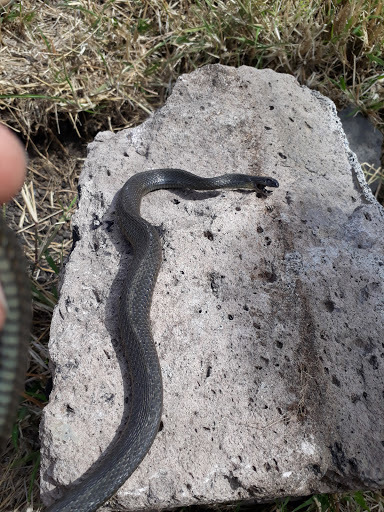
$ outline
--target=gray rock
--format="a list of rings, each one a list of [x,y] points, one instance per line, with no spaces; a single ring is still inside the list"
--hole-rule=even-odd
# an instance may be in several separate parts
[[[350,146],[356,155],[361,164],[368,163],[376,168],[380,167],[381,154],[382,150],[381,149],[383,142],[383,134],[377,129],[373,125],[368,118],[363,117],[361,113],[355,113],[355,107],[348,107],[338,113]]]
[[[122,359],[115,321],[120,285],[129,269],[128,251],[114,223],[114,195],[133,173],[152,168],[179,167],[208,177],[235,171],[278,178],[281,187],[266,199],[258,199],[255,194],[235,191],[208,193],[158,191],[146,197],[141,210],[146,219],[159,226],[164,242],[164,261],[154,296],[151,319],[164,379],[163,427],[142,464],[103,510],[147,510],[182,505],[306,495],[310,493],[379,488],[384,485],[383,375],[384,283],[384,214],[367,186],[355,156],[350,150],[332,101],[298,84],[291,76],[245,67],[238,69],[214,65],[180,77],[167,104],[139,127],[116,133],[100,133],[91,145],[80,181],[81,201],[73,223],[80,236],[68,264],[52,326],[50,352],[55,372],[54,387],[42,421],[42,496],[47,504],[57,498],[63,486],[80,477],[117,436],[128,407],[127,366]]]

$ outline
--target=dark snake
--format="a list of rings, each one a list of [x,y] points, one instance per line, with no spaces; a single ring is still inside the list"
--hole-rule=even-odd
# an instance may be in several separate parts
[[[48,512],[70,511],[77,512],[90,512],[96,510],[117,491],[136,469],[149,450],[159,429],[162,410],[162,381],[160,365],[151,332],[150,319],[150,310],[152,297],[162,258],[162,246],[157,229],[142,218],[140,214],[141,199],[148,193],[160,189],[191,189],[195,190],[238,189],[246,189],[254,191],[261,196],[267,196],[270,192],[265,187],[279,187],[278,182],[274,178],[235,174],[229,174],[212,178],[203,178],[179,169],[159,169],[135,174],[130,178],[118,193],[116,205],[116,218],[123,237],[131,243],[133,259],[130,265],[130,272],[123,285],[119,310],[119,329],[125,357],[130,368],[131,390],[130,414],[118,440],[92,467],[80,483],[70,488],[64,496],[48,508]]]

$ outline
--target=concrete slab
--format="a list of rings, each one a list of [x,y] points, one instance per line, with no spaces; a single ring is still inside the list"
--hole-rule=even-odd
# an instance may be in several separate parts
[[[356,155],[361,164],[366,163],[377,168],[381,166],[381,155],[383,139],[382,133],[373,126],[371,122],[360,113],[354,114],[354,107],[350,107],[342,110],[338,114],[342,122],[343,128],[347,137],[350,146]]]
[[[144,462],[102,511],[149,510],[193,504],[217,503],[359,489],[383,488],[384,480],[384,398],[383,349],[384,211],[371,195],[356,158],[350,150],[332,101],[298,84],[291,76],[245,67],[237,69],[215,65],[180,77],[166,105],[139,127],[115,134],[102,132],[91,145],[80,181],[81,200],[73,223],[79,239],[67,265],[61,296],[52,325],[50,351],[56,379],[42,423],[42,497],[48,503],[58,498],[66,484],[76,481],[116,439],[129,409],[128,362],[122,359],[116,321],[119,290],[129,268],[129,253],[114,222],[114,196],[131,174],[151,168],[179,167],[207,177],[236,171],[271,176],[280,181],[280,188],[264,201],[253,194],[226,190],[218,195],[161,191],[145,197],[142,210],[146,219],[160,228],[164,243],[164,261],[154,296],[151,319],[164,379],[164,407],[162,428]]]

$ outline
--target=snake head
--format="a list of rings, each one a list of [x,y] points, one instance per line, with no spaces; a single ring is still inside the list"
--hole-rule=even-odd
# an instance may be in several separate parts
[[[278,188],[279,184],[277,180],[269,177],[258,177],[257,183],[254,184],[256,185],[255,189],[258,195],[265,197],[269,196],[272,192],[272,190],[268,190],[264,187],[269,187]]]
[[[269,187],[278,188],[279,186],[279,184],[277,180],[269,177],[265,177],[267,178],[264,178],[265,182],[264,185]]]

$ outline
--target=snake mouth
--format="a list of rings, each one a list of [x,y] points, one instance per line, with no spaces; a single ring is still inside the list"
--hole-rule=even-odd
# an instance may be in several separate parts
[[[266,197],[270,195],[274,191],[266,189],[266,187],[278,188],[280,186],[279,185],[278,181],[272,178],[264,178],[262,183],[258,184],[256,191],[258,197]]]
[[[271,178],[265,178],[265,182],[262,184],[265,186],[276,188],[280,187],[279,186],[279,182],[275,179]]]

